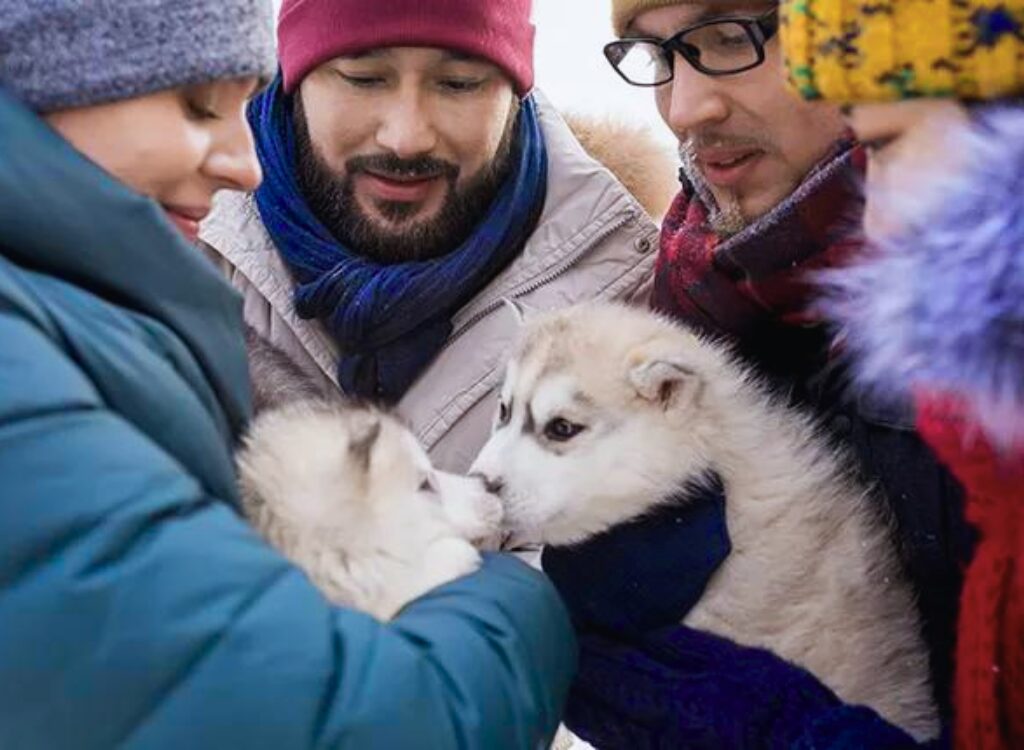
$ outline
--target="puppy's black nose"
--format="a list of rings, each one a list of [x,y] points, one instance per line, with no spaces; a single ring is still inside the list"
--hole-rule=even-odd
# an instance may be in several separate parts
[[[482,473],[478,472],[474,472],[468,476],[481,480],[486,491],[492,494],[499,495],[504,487],[504,482],[499,479],[489,477]]]

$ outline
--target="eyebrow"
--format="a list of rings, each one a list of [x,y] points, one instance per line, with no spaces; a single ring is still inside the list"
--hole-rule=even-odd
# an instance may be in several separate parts
[[[579,407],[588,408],[593,407],[595,404],[594,400],[588,395],[582,391],[576,390],[573,394],[571,399],[574,405]]]
[[[444,54],[437,64],[442,65],[453,63],[460,63],[476,65],[482,67],[488,76],[500,70],[494,63],[479,56],[474,55],[455,50],[443,50]]]
[[[461,51],[445,49],[443,57],[447,61],[476,62],[484,62],[481,58]]]

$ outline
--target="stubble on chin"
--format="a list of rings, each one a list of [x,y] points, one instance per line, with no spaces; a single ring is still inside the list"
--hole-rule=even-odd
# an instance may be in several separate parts
[[[683,141],[678,148],[683,172],[708,210],[708,227],[716,234],[723,238],[734,236],[743,230],[750,224],[750,220],[744,215],[739,197],[734,191],[722,189],[713,189],[704,177],[699,167],[694,146],[691,141]]]
[[[751,223],[743,212],[738,198],[732,192],[728,192],[718,199],[718,209],[709,219],[710,226],[715,233],[724,238],[733,236],[744,230]]]

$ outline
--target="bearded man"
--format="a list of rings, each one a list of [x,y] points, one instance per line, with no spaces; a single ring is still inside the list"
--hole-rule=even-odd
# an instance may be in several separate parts
[[[465,470],[487,437],[505,353],[516,335],[516,320],[503,309],[502,298],[516,298],[533,308],[548,308],[593,298],[643,299],[652,271],[657,229],[638,199],[606,168],[586,153],[563,120],[534,88],[531,0],[455,0],[447,2],[336,0],[285,0],[278,27],[281,75],[249,108],[265,180],[254,196],[228,195],[203,227],[201,238],[244,296],[246,321],[323,386],[396,407],[442,469]],[[655,197],[659,168],[671,174],[671,159],[651,163],[655,150],[644,142],[618,141],[618,163],[646,176],[642,194]],[[657,196],[646,207],[659,211]]]

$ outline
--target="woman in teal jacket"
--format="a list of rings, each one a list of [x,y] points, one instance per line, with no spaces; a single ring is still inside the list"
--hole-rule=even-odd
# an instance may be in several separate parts
[[[268,0],[97,1],[93,0],[0,0],[0,747],[5,749],[137,747],[242,748],[537,748],[553,735],[576,657],[570,627],[557,595],[541,577],[512,559],[491,557],[478,574],[443,587],[411,605],[389,625],[328,604],[299,571],[268,548],[238,516],[232,450],[248,417],[247,373],[240,327],[240,303],[187,240],[217,188],[252,189],[260,178],[243,117],[244,99],[273,68]]]

